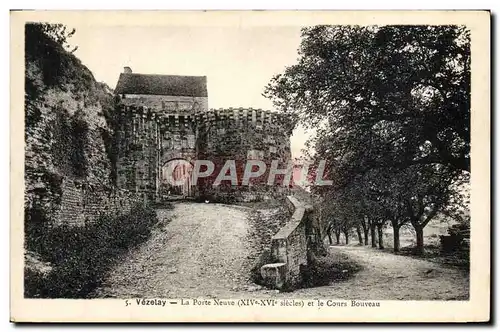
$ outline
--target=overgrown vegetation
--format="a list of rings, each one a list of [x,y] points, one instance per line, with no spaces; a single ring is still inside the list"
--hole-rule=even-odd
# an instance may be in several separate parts
[[[27,100],[34,100],[41,96],[48,89],[56,87],[65,91],[69,90],[74,93],[81,93],[85,92],[92,94],[95,89],[96,82],[92,74],[89,69],[82,65],[81,61],[65,49],[65,44],[61,44],[61,38],[46,32],[54,25],[39,23],[29,23],[25,25],[25,62],[31,66],[33,63],[40,71],[41,81],[36,80],[30,75],[25,75],[25,81]],[[26,71],[33,69],[27,66]],[[65,41],[70,37],[66,37]]]
[[[87,298],[92,290],[99,286],[107,271],[122,253],[146,240],[158,221],[153,207],[136,206],[118,217],[108,215],[106,210],[98,219],[81,226],[61,224],[57,219],[61,206],[63,180],[74,181],[77,190],[94,186],[109,192],[116,180],[117,132],[119,120],[114,110],[115,103],[112,90],[105,84],[96,82],[90,70],[73,54],[77,49],[68,42],[76,31],[61,24],[37,23],[26,23],[25,28],[25,100],[26,152],[25,177],[26,181],[25,198],[25,296],[30,297],[55,298]],[[77,198],[75,204],[81,208]],[[87,213],[83,210],[77,213]]]
[[[107,272],[119,256],[121,254],[145,241],[150,235],[153,228],[158,222],[155,211],[151,208],[145,208],[139,205],[133,208],[128,214],[117,217],[102,215],[95,223],[91,223],[83,227],[73,227],[63,226],[51,227],[45,218],[36,210],[27,211],[26,219],[28,228],[26,230],[26,248],[38,254],[42,261],[50,263],[53,268],[48,274],[43,274],[34,269],[25,268],[25,297],[54,298],[86,298],[95,288],[100,285]],[[35,220],[38,227],[32,228]]]
[[[117,156],[116,135],[119,121],[114,111],[115,102],[111,89],[104,83],[96,81],[91,72],[73,53],[77,48],[68,44],[69,40],[75,32],[60,24],[38,23],[27,23],[25,27],[25,124],[27,138],[31,132],[43,119],[41,108],[47,104],[47,95],[50,90],[60,92],[69,93],[75,101],[83,101],[83,107],[96,106],[101,109],[107,125],[98,129],[104,142],[106,154],[111,166],[110,175],[110,183],[116,183],[116,160]],[[86,134],[89,130],[87,120],[86,109],[79,109],[70,121],[67,110],[62,114],[59,107],[56,111],[62,117],[66,116],[67,133],[75,132],[76,137],[73,138],[73,144],[84,146]],[[74,155],[70,156],[74,163],[83,161],[82,156],[83,150],[75,150]],[[85,174],[85,167],[82,163],[82,169],[75,170],[76,173]]]
[[[89,125],[85,119],[82,109],[78,110],[72,115],[65,109],[61,107],[54,108],[55,117],[55,121],[53,129],[54,137],[54,141],[51,152],[54,158],[54,164],[63,172],[68,175],[78,178],[83,178],[87,175],[88,163],[86,156],[86,151],[88,148],[88,139]]]

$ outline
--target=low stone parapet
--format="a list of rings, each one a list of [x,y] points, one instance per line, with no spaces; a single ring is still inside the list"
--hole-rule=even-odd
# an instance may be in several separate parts
[[[265,285],[272,288],[276,288],[280,289],[284,286],[286,279],[286,263],[273,263],[271,264],[267,264],[261,267],[261,275],[263,279]]]
[[[288,223],[283,227],[272,237],[271,248],[271,255],[274,263],[264,265],[261,269],[261,275],[267,286],[278,289],[289,289],[294,288],[302,282],[301,270],[307,265],[307,229],[308,215],[311,211],[312,207],[302,203],[293,196],[287,196],[287,204],[289,208],[293,213]]]

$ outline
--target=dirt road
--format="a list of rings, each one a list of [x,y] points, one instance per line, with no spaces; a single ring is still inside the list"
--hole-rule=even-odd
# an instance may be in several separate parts
[[[104,285],[98,292],[99,296],[107,296],[123,298],[142,297],[188,298],[193,297],[234,297],[242,291],[258,287],[249,281],[249,268],[245,265],[251,249],[246,246],[246,238],[248,229],[247,220],[248,209],[217,204],[189,203],[176,203],[173,211],[159,209],[158,214],[160,220],[172,220],[160,229],[156,229],[151,237],[146,243],[130,252],[123,263],[117,265],[107,278]]]
[[[155,230],[149,240],[138,248],[132,249],[110,273],[102,286],[96,293],[97,297],[140,298],[154,297],[171,298],[270,298],[319,298],[357,300],[462,300],[468,298],[469,288],[469,277],[457,269],[443,267],[439,264],[381,251],[364,246],[331,246],[328,251],[334,258],[344,254],[363,267],[349,280],[332,282],[327,286],[303,289],[288,293],[280,293],[253,284],[249,279],[250,273],[249,258],[256,255],[249,236],[249,208],[215,204],[191,203],[176,203],[173,211],[158,210],[159,218],[165,220],[164,224]]]
[[[334,255],[341,253],[346,254],[351,260],[355,261],[364,268],[348,280],[334,283],[328,286],[299,290],[293,293],[298,297],[325,297],[337,299],[382,300],[467,300],[469,295],[469,278],[464,272],[456,269],[443,267],[438,264],[405,256],[401,256],[364,246],[334,246],[329,248],[329,253]]]

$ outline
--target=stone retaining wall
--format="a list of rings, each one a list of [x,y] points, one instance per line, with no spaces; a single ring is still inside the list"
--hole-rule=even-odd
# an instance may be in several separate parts
[[[101,214],[106,214],[114,216],[128,213],[134,205],[143,202],[140,195],[126,190],[104,189],[101,187],[94,187],[80,181],[69,179],[63,179],[60,187],[61,193],[60,203],[54,219],[55,225],[81,226],[87,223],[95,222]]]
[[[292,289],[298,286],[302,281],[301,271],[308,265],[308,241],[307,237],[312,207],[301,202],[292,196],[287,196],[287,203],[288,207],[293,214],[288,223],[277,232],[272,238],[271,255],[274,262],[261,267],[261,275],[266,285],[273,288],[282,289]]]

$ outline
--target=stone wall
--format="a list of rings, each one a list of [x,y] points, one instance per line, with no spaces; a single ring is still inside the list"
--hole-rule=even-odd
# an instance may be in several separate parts
[[[220,199],[228,196],[239,201],[260,200],[274,196],[282,196],[288,193],[288,186],[280,186],[280,175],[273,186],[267,185],[269,169],[272,160],[279,160],[278,168],[285,168],[290,158],[290,142],[291,126],[285,118],[273,112],[251,109],[233,109],[213,110],[192,114],[171,114],[143,106],[128,106],[120,103],[117,108],[119,114],[119,155],[117,165],[117,186],[151,197],[161,197],[165,191],[179,192],[191,196],[201,196],[211,199]],[[188,181],[179,189],[166,184],[164,167],[167,162],[176,159],[192,161],[196,159],[209,160],[215,163],[215,170],[212,176],[201,180],[196,184],[192,184]],[[268,170],[261,177],[251,180],[250,186],[240,186],[245,165],[248,159],[260,159],[268,165]],[[238,186],[224,180],[219,187],[212,185],[221,168],[227,160],[235,160],[239,179]]]
[[[85,224],[84,203],[84,199],[82,183],[78,181],[74,181],[70,179],[64,179],[61,184],[61,203],[55,219],[55,225],[81,225]]]
[[[242,159],[252,159],[271,160],[276,159],[283,162],[290,160],[291,155],[290,150],[290,137],[292,129],[290,124],[285,117],[275,112],[258,109],[232,108],[227,109],[219,109],[211,110],[206,113],[198,115],[206,140],[203,140],[203,146],[200,150],[204,151],[207,155],[230,156],[238,157]]]
[[[113,93],[105,84],[96,82],[91,72],[72,54],[64,50],[62,46],[44,33],[40,25],[27,23],[25,30],[26,41],[25,52],[25,224],[38,225],[42,221],[52,224],[80,225],[86,221],[93,221],[100,212],[114,210],[110,208],[110,193],[114,191],[112,177],[113,167],[111,138],[113,134],[110,111],[114,108]]]
[[[260,109],[230,108],[211,110],[204,114],[199,114],[200,119],[199,142],[199,155],[200,159],[212,160],[216,165],[214,175],[206,180],[202,185],[204,194],[215,199],[226,196],[231,197],[236,200],[258,200],[276,196],[281,196],[288,193],[288,186],[282,187],[282,176],[278,176],[273,186],[266,185],[272,160],[279,160],[278,169],[286,168],[288,163],[291,159],[290,144],[291,126],[288,119],[277,113]],[[241,186],[244,168],[248,159],[257,159],[265,162],[267,166],[266,172],[258,178],[251,179],[249,186]],[[223,181],[220,186],[212,186],[215,179],[226,160],[235,160],[238,177],[238,186],[234,186],[228,181]]]
[[[192,114],[200,112],[206,112],[208,109],[208,97],[171,96],[155,95],[132,94],[128,94],[120,97],[120,101],[122,104],[128,106],[147,107],[159,113],[166,114],[177,114],[179,115]]]
[[[122,189],[130,190],[139,194],[145,194],[149,196],[154,196],[157,191],[159,162],[158,158],[159,136],[159,124],[157,123],[155,114],[142,107],[128,107],[117,110],[119,120],[118,133],[116,137],[118,144],[117,173],[117,186]]]
[[[310,193],[300,186],[294,186],[292,190],[293,196],[298,200],[304,204],[309,205],[313,207],[312,211],[310,215],[310,227],[308,231],[308,241],[313,248],[314,254],[321,254],[325,252],[325,248],[322,247],[323,239],[327,236],[328,222],[329,219],[323,216],[324,213],[322,205],[316,203]]]
[[[302,281],[302,271],[308,264],[308,254],[309,246],[308,239],[310,224],[310,215],[312,211],[312,207],[302,203],[292,196],[287,196],[287,202],[288,208],[293,213],[287,224],[283,227],[272,237],[271,254],[274,263],[268,264],[261,267],[261,275],[266,285],[273,288],[284,289],[292,289],[300,285]]]
[[[141,196],[126,190],[118,190],[115,188],[104,188],[100,186],[89,186],[88,183],[67,178],[62,181],[61,188],[62,193],[61,199],[54,223],[52,224],[58,226],[63,225],[76,226],[80,226],[97,221],[100,216],[104,214],[114,216],[128,213],[135,204],[143,204],[144,202]]]
[[[195,118],[192,114],[183,115],[163,114],[147,107],[127,106],[120,104],[117,108],[120,120],[118,139],[117,183],[119,188],[130,190],[153,199],[162,195],[166,191],[177,191],[172,186],[166,185],[164,168],[167,162],[177,159],[194,160],[196,156],[196,131]]]

